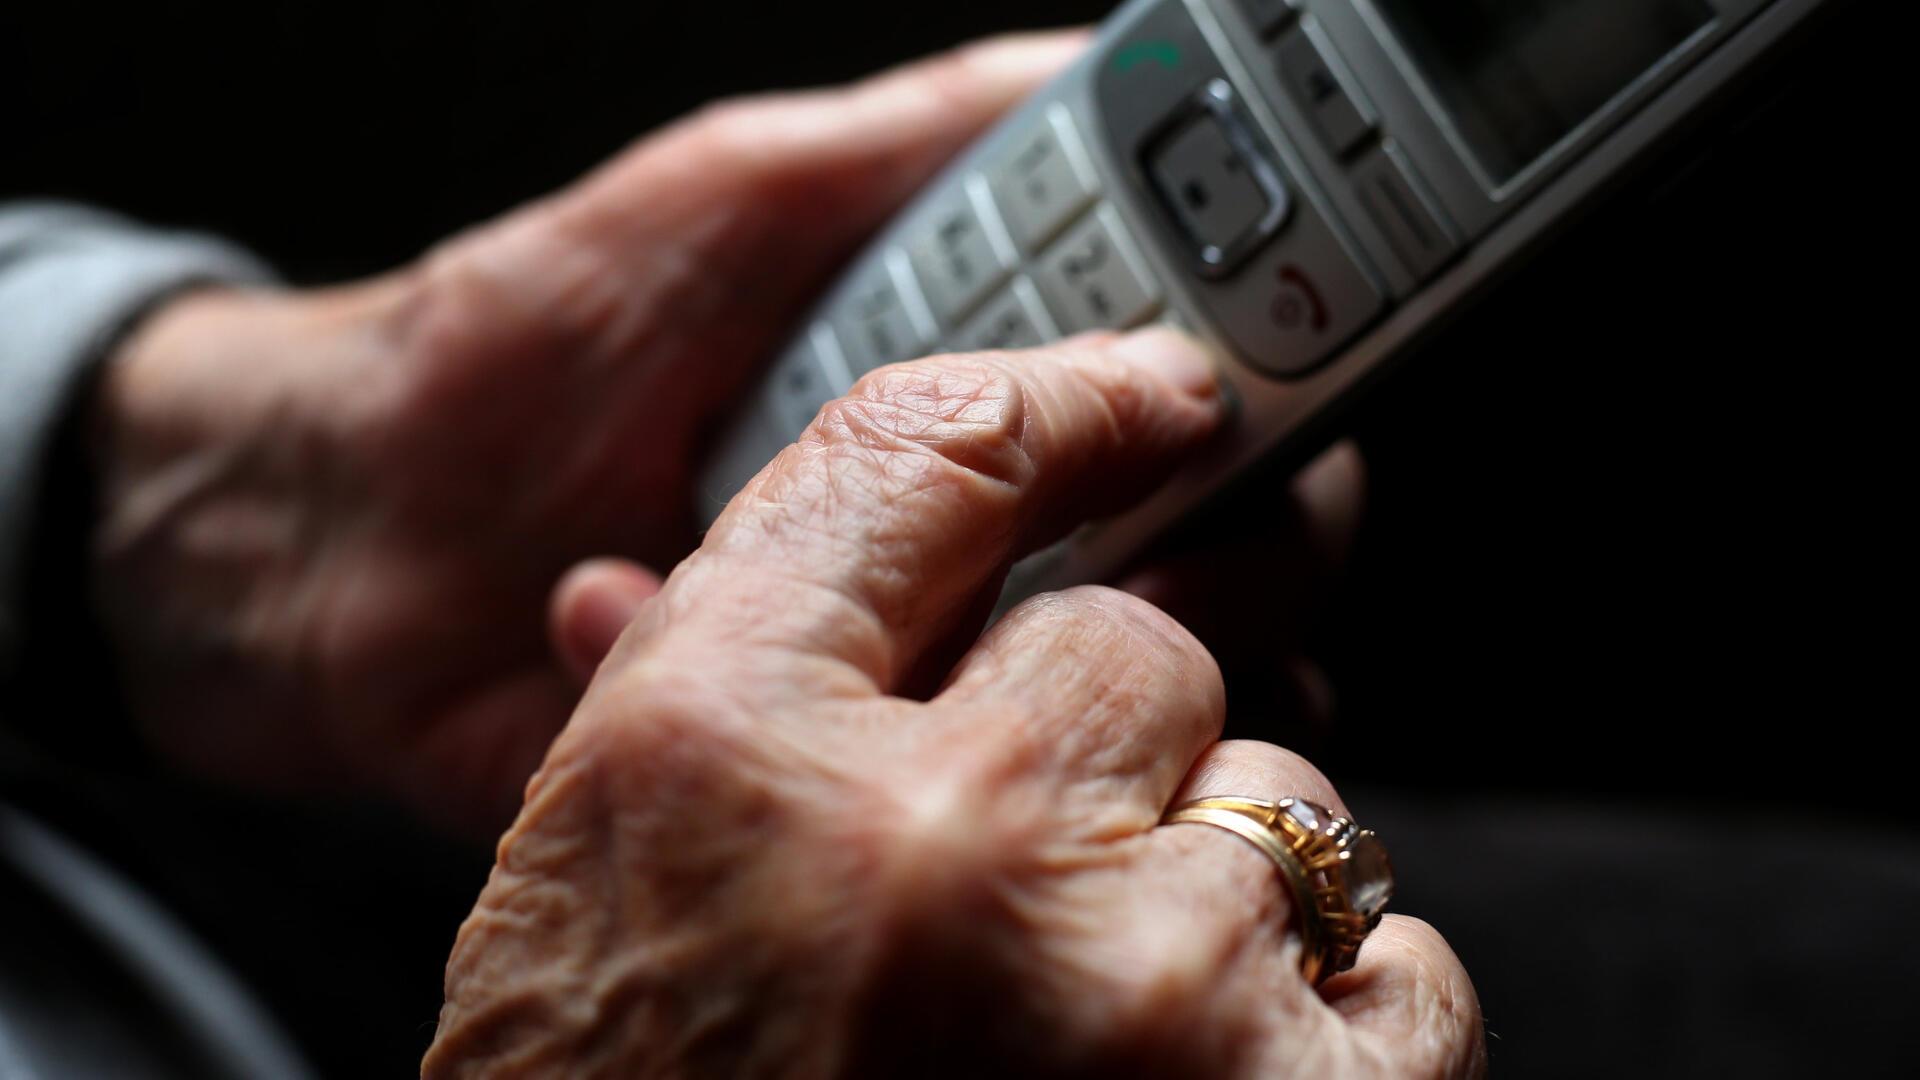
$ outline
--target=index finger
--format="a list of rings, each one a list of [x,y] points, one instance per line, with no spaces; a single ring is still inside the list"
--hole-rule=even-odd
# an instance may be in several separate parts
[[[1200,344],[1178,331],[1154,328],[1123,336],[1090,335],[1028,352],[946,356],[877,370],[862,379],[849,396],[826,406],[807,432],[746,486],[716,522],[702,547],[675,572],[661,596],[656,625],[673,625],[680,640],[727,644],[762,676],[783,659],[829,660],[853,672],[852,689],[891,691],[929,647],[984,613],[1009,563],[1091,516],[1115,511],[1148,493],[1217,426],[1222,414],[1211,358]]]

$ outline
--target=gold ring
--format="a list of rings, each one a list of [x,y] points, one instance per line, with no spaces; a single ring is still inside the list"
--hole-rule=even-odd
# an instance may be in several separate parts
[[[1163,824],[1198,823],[1222,828],[1250,842],[1275,864],[1294,901],[1302,947],[1301,971],[1311,985],[1352,967],[1365,938],[1377,924],[1393,892],[1392,870],[1383,844],[1371,830],[1363,830],[1318,804],[1291,797],[1275,801],[1238,797],[1217,797],[1190,801],[1168,813]]]

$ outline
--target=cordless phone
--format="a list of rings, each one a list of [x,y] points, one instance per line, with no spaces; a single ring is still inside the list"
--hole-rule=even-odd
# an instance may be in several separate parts
[[[1214,343],[1236,415],[1222,444],[1142,505],[1022,562],[1008,580],[1008,597],[1110,576],[1157,534],[1257,461],[1276,454],[1296,461],[1328,438],[1327,419],[1446,316],[1546,243],[1561,225],[1636,164],[1652,160],[1828,0],[1132,0],[1111,16],[1084,57],[964,154],[874,241],[825,297],[723,433],[697,487],[706,521],[832,400],[870,369],[935,353],[1026,348],[1083,331],[1170,321]]]

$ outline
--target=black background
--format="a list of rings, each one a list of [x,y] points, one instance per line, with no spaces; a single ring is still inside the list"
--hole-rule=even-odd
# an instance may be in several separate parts
[[[1338,685],[1341,718],[1330,732],[1280,732],[1349,786],[1399,789],[1448,805],[1463,791],[1652,807],[1719,818],[1802,795],[1840,832],[1906,829],[1909,768],[1896,749],[1911,719],[1905,398],[1912,183],[1899,165],[1911,119],[1890,85],[1898,65],[1880,5],[1842,7],[1736,102],[1724,123],[1694,136],[1432,343],[1351,419],[1372,468],[1371,511],[1342,594],[1312,644]],[[146,220],[208,228],[254,248],[299,283],[335,281],[397,265],[440,238],[565,183],[650,128],[719,95],[836,81],[991,30],[1095,20],[1103,3],[995,0],[955,4],[666,5],[496,0],[460,5],[344,3],[8,6],[0,15],[0,196],[53,195],[109,205]],[[430,1031],[436,974],[425,960],[384,991],[410,1004],[408,1030],[345,1034],[316,1052],[342,1073],[407,1059]],[[353,918],[381,936],[378,862],[335,882],[282,883],[287,890],[350,890]],[[452,925],[440,907],[405,924],[422,953],[443,958]],[[448,896],[469,895],[480,863],[453,856]],[[325,1014],[290,1018],[312,1045],[339,1019]],[[280,990],[282,1012],[314,1009],[315,990]],[[1254,709],[1235,717],[1242,733],[1270,734]],[[1485,992],[1497,990],[1501,973],[1475,967]],[[241,961],[258,974],[286,958]]]

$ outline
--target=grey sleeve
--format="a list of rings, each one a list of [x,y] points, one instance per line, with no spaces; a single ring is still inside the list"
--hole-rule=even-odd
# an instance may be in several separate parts
[[[261,283],[272,280],[271,271],[246,253],[209,237],[148,229],[106,213],[60,203],[0,204],[0,677],[5,675],[21,639],[23,580],[29,538],[35,535],[34,509],[40,503],[54,438],[92,367],[136,319],[173,292],[206,282]]]

